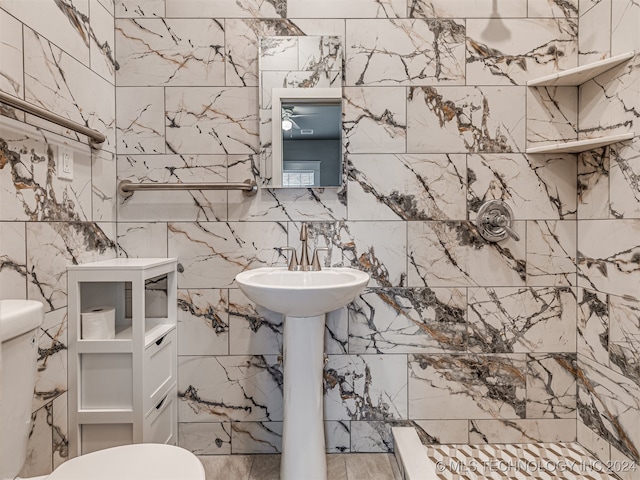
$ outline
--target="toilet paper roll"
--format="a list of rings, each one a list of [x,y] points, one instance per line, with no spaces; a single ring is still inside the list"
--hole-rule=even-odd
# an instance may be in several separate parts
[[[107,306],[100,306],[87,309],[81,312],[81,325],[82,331],[81,335],[82,339],[115,339],[115,308]]]

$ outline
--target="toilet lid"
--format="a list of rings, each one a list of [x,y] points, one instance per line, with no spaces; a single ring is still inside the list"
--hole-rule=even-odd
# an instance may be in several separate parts
[[[205,480],[204,468],[195,455],[185,449],[171,445],[157,444],[135,444],[105,449],[74,458],[64,463],[45,479],[48,480]]]

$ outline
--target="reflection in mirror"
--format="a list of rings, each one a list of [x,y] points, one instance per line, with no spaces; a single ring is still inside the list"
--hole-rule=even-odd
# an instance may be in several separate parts
[[[340,187],[342,178],[342,93],[340,88],[295,88],[281,89],[272,89],[273,170],[272,187],[304,188],[319,187]]]

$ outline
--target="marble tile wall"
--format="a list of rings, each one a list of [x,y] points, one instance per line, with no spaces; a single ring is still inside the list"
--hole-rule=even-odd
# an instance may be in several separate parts
[[[44,299],[52,313],[66,309],[63,264],[106,256],[177,256],[179,263],[179,443],[203,454],[278,452],[282,442],[282,317],[250,302],[233,284],[234,275],[243,269],[286,262],[281,245],[297,246],[300,221],[309,222],[313,245],[331,247],[326,264],[355,266],[371,273],[370,287],[349,307],[328,315],[326,329],[325,416],[329,452],[391,451],[390,425],[416,424],[424,443],[451,442],[574,441],[579,434],[613,458],[637,459],[638,439],[624,433],[637,416],[637,329],[636,290],[638,194],[634,173],[638,142],[587,155],[526,155],[526,142],[575,137],[579,127],[576,95],[551,89],[534,105],[525,81],[636,47],[623,45],[629,16],[638,5],[622,0],[511,0],[507,1],[393,0],[295,0],[230,2],[197,0],[74,0],[71,12],[82,12],[79,30],[59,31],[20,10],[20,2],[0,0],[2,58],[23,58],[23,65],[1,60],[0,88],[55,107],[76,119],[97,125],[110,136],[107,148],[91,157],[85,143],[86,169],[71,185],[48,175],[48,139],[78,140],[29,118],[36,128],[25,141],[10,129],[9,162],[0,164],[2,282],[11,294]],[[248,201],[238,192],[138,194],[126,201],[116,197],[116,180],[151,181],[264,181],[259,158],[261,126],[259,116],[258,49],[261,36],[341,36],[344,40],[344,87],[345,186],[336,190],[262,190]],[[480,204],[497,197],[513,207],[521,240],[488,245],[478,234],[474,222]],[[75,82],[60,83],[59,69],[40,73],[42,64],[21,54],[27,46],[46,63],[74,69],[78,81],[106,91],[79,91]],[[63,315],[47,318],[48,347],[64,338]],[[584,341],[580,322],[589,294],[600,300]],[[42,428],[54,454],[46,461],[59,462],[64,452],[57,429]],[[91,19],[114,17],[113,44],[104,25],[94,26]],[[603,14],[619,20],[606,36],[598,28]],[[52,403],[54,424],[65,419],[55,408],[65,401],[64,393]],[[638,104],[634,95],[620,97],[617,109]],[[22,126],[19,113],[7,112],[10,127]],[[632,92],[632,74],[615,90]],[[53,377],[42,385],[63,390]],[[52,359],[46,368],[58,373],[60,366]],[[24,178],[38,185],[16,188]],[[87,42],[72,39],[83,30]],[[573,113],[557,105],[575,105]]]

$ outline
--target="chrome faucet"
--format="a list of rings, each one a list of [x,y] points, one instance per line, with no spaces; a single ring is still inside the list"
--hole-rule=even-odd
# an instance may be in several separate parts
[[[298,257],[296,251],[293,247],[281,247],[281,250],[286,251],[291,251],[291,254],[288,266],[288,270],[295,271],[320,271],[321,267],[318,256],[318,251],[329,251],[328,247],[319,247],[315,248],[312,257],[311,263],[309,262],[308,239],[308,229],[307,224],[303,223],[301,227],[300,238],[302,243],[301,250],[300,259],[298,262]]]

